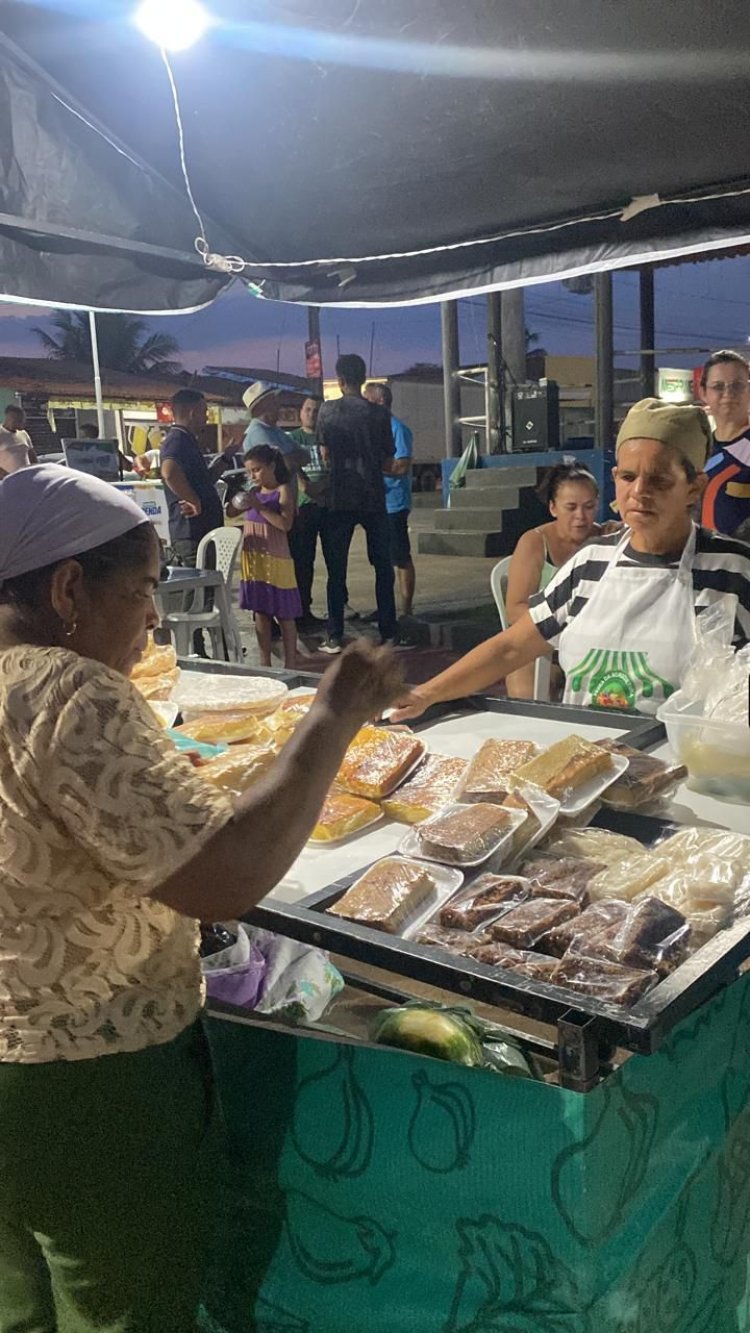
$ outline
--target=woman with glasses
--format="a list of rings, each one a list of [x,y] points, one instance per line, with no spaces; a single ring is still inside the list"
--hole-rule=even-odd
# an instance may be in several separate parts
[[[750,365],[740,354],[730,350],[715,352],[706,362],[701,377],[702,398],[714,422],[714,445],[705,469],[708,479],[702,507],[702,525],[710,529],[750,541]]]

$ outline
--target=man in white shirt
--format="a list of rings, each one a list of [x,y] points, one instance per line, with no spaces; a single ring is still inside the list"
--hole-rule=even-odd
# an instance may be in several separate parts
[[[22,408],[15,405],[8,405],[5,411],[3,423],[0,427],[0,477],[39,462],[29,435],[24,428],[25,416]]]

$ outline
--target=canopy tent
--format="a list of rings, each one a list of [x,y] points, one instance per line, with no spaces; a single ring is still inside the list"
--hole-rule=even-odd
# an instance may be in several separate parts
[[[655,6],[652,0],[569,0],[377,0],[212,0],[216,22],[199,45],[172,59],[184,124],[186,164],[210,252],[246,261],[242,276],[268,297],[317,304],[403,303],[528,283],[743,244],[750,240],[750,178],[748,174],[750,19],[745,0],[724,0],[709,13],[702,2]],[[132,26],[130,5],[110,3],[102,20],[92,0],[57,0],[53,7],[5,1],[0,22],[0,153],[5,170],[0,232],[0,285],[6,296],[60,304],[149,311],[187,309],[211,299],[233,275],[205,267],[193,247],[199,228],[182,179],[172,95],[161,56]]]

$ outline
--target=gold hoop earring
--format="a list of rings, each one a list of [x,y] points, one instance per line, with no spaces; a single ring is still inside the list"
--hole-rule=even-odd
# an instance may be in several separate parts
[[[77,631],[77,623],[75,620],[68,625],[64,627],[64,631],[65,637],[70,638],[74,636]]]

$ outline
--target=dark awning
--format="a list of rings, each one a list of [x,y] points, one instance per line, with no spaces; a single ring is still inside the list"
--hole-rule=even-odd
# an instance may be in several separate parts
[[[377,0],[204,0],[218,21],[198,46],[172,59],[184,120],[187,166],[211,251],[246,260],[244,275],[267,295],[293,301],[354,304],[416,301],[733,247],[750,242],[750,101],[745,92],[750,53],[750,17],[745,0],[726,0],[714,16],[697,0],[673,6],[646,0],[522,0]],[[131,27],[129,5],[110,4],[101,20],[92,0],[70,0],[68,8],[5,3],[1,25],[36,64],[24,68],[6,47],[0,51],[0,144],[5,196],[0,223],[0,261],[4,291],[30,299],[142,310],[188,308],[211,298],[230,276],[204,271],[193,249],[198,227],[182,183],[170,89],[159,53]],[[64,105],[71,99],[128,146],[129,159]]]

